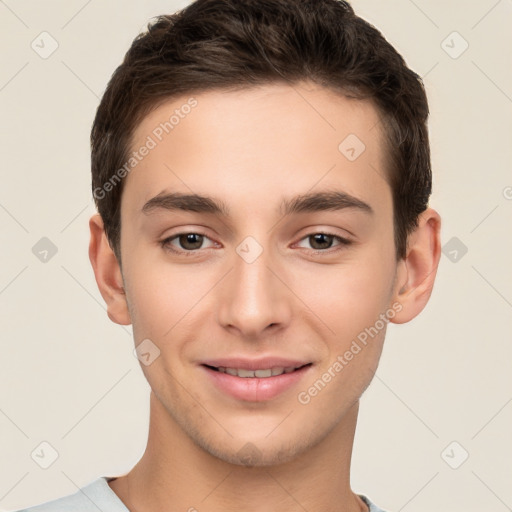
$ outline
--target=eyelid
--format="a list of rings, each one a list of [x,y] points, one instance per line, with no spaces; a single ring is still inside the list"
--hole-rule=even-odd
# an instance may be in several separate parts
[[[210,240],[214,244],[218,243],[214,241],[209,236],[200,230],[196,229],[191,229],[189,230],[181,231],[167,236],[158,243],[163,247],[163,248],[175,253],[180,254],[192,255],[196,254],[200,251],[212,248],[211,246],[199,249],[189,250],[180,249],[174,248],[171,244],[171,242],[183,235],[192,234],[200,235],[205,239]]]
[[[333,233],[328,230],[321,230],[311,232],[300,238],[299,241],[294,244],[295,245],[305,240],[314,235],[321,234],[329,236],[335,238],[340,242],[336,246],[327,248],[323,250],[319,249],[307,249],[315,254],[330,254],[335,252],[349,245],[353,244],[352,240],[346,237]]]
[[[333,233],[326,229],[318,229],[307,233],[292,245],[294,246],[314,235],[323,234],[334,238],[340,242],[336,245],[325,249],[307,249],[309,253],[312,253],[316,255],[329,255],[341,250],[354,243],[352,240],[346,237]],[[191,229],[175,233],[168,236],[159,242],[162,248],[179,255],[192,256],[197,255],[201,251],[212,248],[211,246],[203,248],[190,250],[180,249],[174,248],[171,244],[171,242],[183,235],[192,234],[199,235],[206,239],[210,240],[214,244],[218,244],[202,231],[195,229]]]

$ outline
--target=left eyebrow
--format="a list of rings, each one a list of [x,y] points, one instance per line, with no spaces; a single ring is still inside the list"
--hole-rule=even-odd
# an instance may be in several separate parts
[[[288,199],[283,200],[280,210],[281,214],[286,216],[295,213],[325,211],[335,211],[350,208],[357,209],[369,214],[373,214],[375,212],[369,204],[349,194],[342,191],[331,190],[320,192],[304,194]]]
[[[343,210],[348,208],[356,209],[372,215],[374,211],[369,204],[347,193],[340,191],[332,190],[299,195],[282,201],[279,209],[280,215],[285,216],[296,213]],[[162,209],[170,211],[178,210],[217,215],[229,218],[229,208],[224,202],[214,198],[197,194],[167,193],[157,195],[145,203],[141,211],[146,214],[158,209]]]

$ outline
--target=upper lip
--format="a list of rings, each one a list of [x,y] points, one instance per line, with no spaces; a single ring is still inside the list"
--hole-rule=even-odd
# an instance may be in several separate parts
[[[232,357],[228,358],[211,359],[203,361],[201,364],[215,367],[220,367],[240,369],[251,370],[260,370],[279,367],[287,368],[291,367],[298,368],[307,364],[311,363],[311,361],[307,361],[280,357],[267,357],[256,359],[251,359],[240,357]]]

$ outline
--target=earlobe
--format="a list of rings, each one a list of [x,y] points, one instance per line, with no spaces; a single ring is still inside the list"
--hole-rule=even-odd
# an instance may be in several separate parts
[[[99,214],[94,214],[89,221],[90,233],[89,256],[95,276],[96,281],[101,294],[107,305],[107,313],[110,319],[114,322],[123,325],[130,325],[131,321],[128,308],[121,269],[117,259],[109,243],[104,230],[103,220]]]
[[[420,216],[418,220],[418,227],[409,236],[407,253],[406,258],[399,262],[394,300],[402,305],[402,309],[390,321],[394,323],[405,323],[417,316],[425,307],[431,295],[440,258],[441,251],[440,234],[441,220],[439,214],[431,208],[427,208]]]

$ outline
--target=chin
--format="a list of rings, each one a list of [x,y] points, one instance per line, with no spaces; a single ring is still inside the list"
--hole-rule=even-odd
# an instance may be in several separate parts
[[[195,444],[212,456],[229,464],[246,467],[263,467],[280,465],[289,462],[298,457],[304,452],[311,448],[321,440],[305,437],[303,433],[297,432],[295,437],[288,432],[286,436],[280,438],[277,431],[268,436],[261,435],[252,437],[246,433],[239,436],[218,438],[199,431],[191,432],[189,429],[189,434]]]
[[[294,459],[301,451],[297,445],[293,447],[275,446],[268,446],[264,447],[255,443],[248,441],[238,450],[226,447],[225,450],[218,446],[203,446],[213,456],[227,463],[239,466],[248,467],[265,467],[278,465],[286,463]]]

